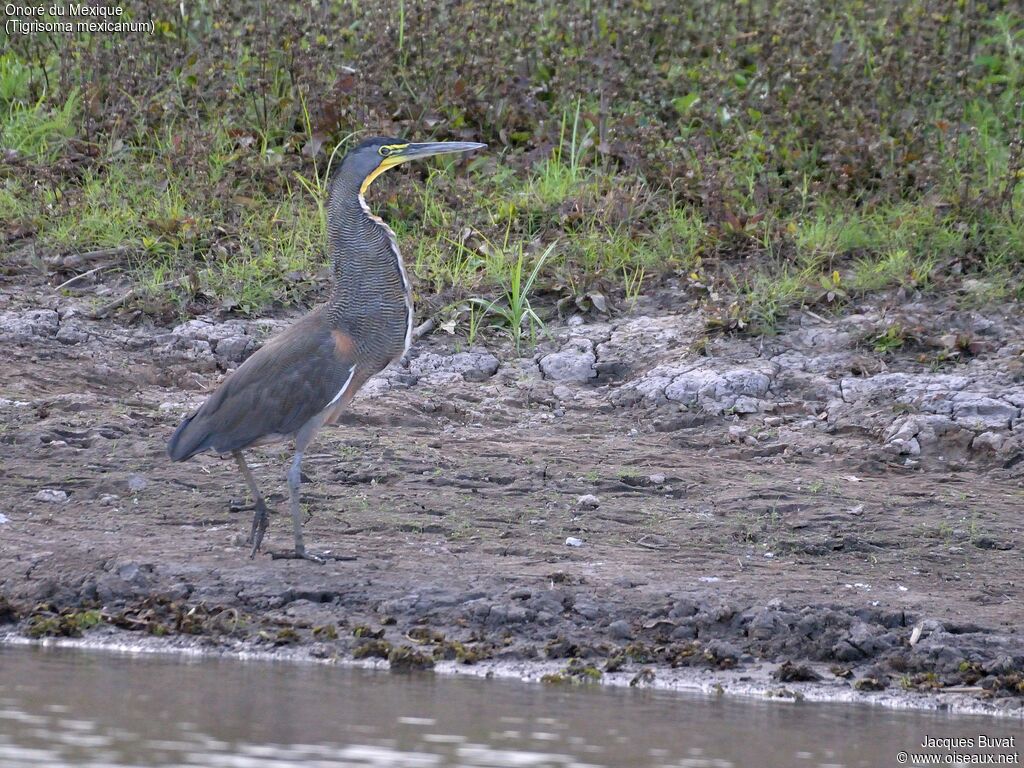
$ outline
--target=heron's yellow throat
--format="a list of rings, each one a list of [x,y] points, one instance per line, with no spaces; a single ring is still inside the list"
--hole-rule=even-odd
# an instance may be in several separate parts
[[[384,158],[375,170],[369,174],[363,182],[360,188],[360,195],[364,195],[369,186],[376,178],[387,170],[414,158],[393,153],[399,152],[409,146],[409,144],[399,144],[395,145],[386,145],[380,149],[386,149],[392,153]]]

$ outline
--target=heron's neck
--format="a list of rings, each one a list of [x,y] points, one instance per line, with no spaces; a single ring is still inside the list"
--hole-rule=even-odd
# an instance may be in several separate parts
[[[328,244],[333,276],[332,304],[344,311],[365,307],[369,297],[379,300],[383,308],[390,304],[404,307],[410,302],[411,292],[394,233],[382,220],[371,212],[358,187],[338,181],[331,188],[328,206]]]

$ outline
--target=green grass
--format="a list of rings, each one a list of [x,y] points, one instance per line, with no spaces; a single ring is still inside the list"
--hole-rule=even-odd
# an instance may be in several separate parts
[[[62,105],[53,108],[41,99],[28,105],[17,101],[4,102],[0,99],[0,108],[6,111],[1,124],[0,141],[4,147],[44,162],[51,162],[57,158],[65,142],[75,135],[79,106],[78,91],[72,90]]]
[[[26,198],[26,193],[23,182],[15,178],[0,180],[0,220],[13,222],[29,217],[33,212],[33,208]]]
[[[933,262],[926,258],[914,258],[907,249],[893,249],[883,254],[858,261],[855,267],[852,282],[854,288],[863,292],[874,291],[892,287],[908,287],[913,288],[926,286]]]
[[[552,243],[538,256],[533,261],[533,266],[528,275],[526,271],[528,258],[522,243],[517,243],[511,251],[507,237],[500,251],[491,246],[496,255],[494,260],[502,263],[501,273],[503,282],[501,295],[489,301],[477,297],[471,302],[482,309],[482,314],[476,322],[484,321],[489,315],[497,320],[496,326],[509,334],[515,349],[519,351],[524,340],[529,340],[531,346],[535,346],[538,332],[543,330],[544,323],[530,303],[534,285],[545,263],[554,251],[556,244]]]
[[[379,0],[330,4],[322,9],[329,36],[310,26],[301,6],[266,7],[244,0],[229,14],[198,3],[183,19],[173,7],[158,12],[153,39],[64,37],[47,47],[16,38],[0,57],[0,147],[17,153],[18,163],[0,168],[0,225],[33,231],[44,253],[124,246],[132,252],[126,268],[144,311],[182,316],[220,310],[255,316],[278,306],[307,306],[323,293],[326,182],[346,145],[382,131],[418,138],[477,138],[491,145],[467,163],[452,157],[386,175],[371,191],[370,203],[397,231],[422,309],[471,343],[482,333],[506,334],[517,347],[529,344],[555,312],[615,310],[671,279],[694,287],[687,300],[704,304],[713,325],[739,333],[772,333],[794,308],[839,313],[868,294],[889,291],[951,292],[969,306],[1024,298],[1024,106],[1024,16],[957,3],[938,15],[922,0],[880,5],[848,0],[809,7],[797,0],[704,3],[683,11],[674,0],[651,0],[640,15],[627,4],[594,10],[589,4],[440,4],[393,7]]]

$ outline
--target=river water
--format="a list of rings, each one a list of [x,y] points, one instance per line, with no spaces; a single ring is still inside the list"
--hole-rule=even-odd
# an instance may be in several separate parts
[[[548,686],[426,675],[404,675],[320,665],[108,653],[0,646],[0,767],[45,766],[205,766],[229,768],[377,766],[392,768],[598,766],[621,767],[688,766],[692,768],[799,768],[805,766],[896,766],[898,751],[920,752],[924,738],[1016,736],[1016,749],[981,749],[994,754],[1020,752],[1021,721],[894,711],[864,706],[761,702],[643,690]]]

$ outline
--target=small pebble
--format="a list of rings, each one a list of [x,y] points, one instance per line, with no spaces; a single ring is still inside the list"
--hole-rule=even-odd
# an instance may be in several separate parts
[[[103,494],[98,500],[100,505],[105,507],[114,506],[119,500],[119,496],[112,494]]]
[[[598,497],[592,494],[586,494],[577,498],[576,505],[579,507],[586,509],[595,509],[599,507],[600,501]]]
[[[0,514],[0,525],[1,525],[9,523],[9,518],[5,515],[1,513]]]
[[[574,547],[582,547],[584,543],[581,539],[574,537],[568,537],[565,541],[565,546]]]
[[[666,482],[667,478],[664,474],[657,473],[649,476],[649,481],[654,485],[658,486],[662,485]]]
[[[552,395],[557,399],[562,401],[573,399],[573,391],[567,386],[563,384],[558,384],[552,390]]]
[[[38,501],[53,503],[65,503],[68,499],[68,494],[62,490],[50,489],[42,489],[35,494],[34,499]]]
[[[613,638],[621,640],[629,640],[633,639],[633,633],[629,624],[623,620],[618,620],[611,623],[608,627],[608,632]]]

